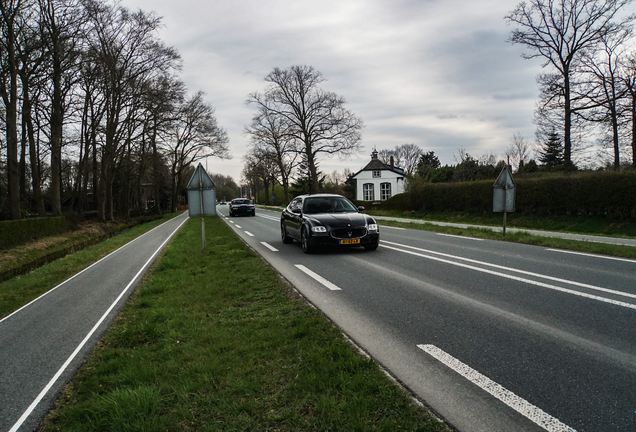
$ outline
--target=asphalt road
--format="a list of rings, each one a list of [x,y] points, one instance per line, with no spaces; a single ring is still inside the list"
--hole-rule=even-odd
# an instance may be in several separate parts
[[[100,339],[154,259],[181,224],[187,220],[187,212],[152,230],[102,259],[19,310],[0,321],[0,431],[33,431],[50,408],[57,395],[71,378],[86,356]]]
[[[299,244],[284,245],[280,240],[279,212],[257,209],[257,217],[225,218],[235,231],[350,337],[444,419],[462,432],[525,431],[636,431],[636,261],[567,252],[510,243],[449,236],[434,233],[381,226],[381,244],[377,252],[356,248],[323,251],[312,255],[303,254]],[[226,206],[217,206],[219,214],[228,215]]]

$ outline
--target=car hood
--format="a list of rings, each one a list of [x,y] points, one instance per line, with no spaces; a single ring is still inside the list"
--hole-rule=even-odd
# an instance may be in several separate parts
[[[368,216],[360,213],[321,213],[308,215],[306,216],[321,224],[333,227],[362,226],[366,225],[366,220]]]

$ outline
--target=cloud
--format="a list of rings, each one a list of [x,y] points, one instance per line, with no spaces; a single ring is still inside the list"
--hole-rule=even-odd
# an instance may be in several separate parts
[[[166,26],[159,36],[169,45],[176,46],[184,60],[183,78],[192,92],[203,90],[214,107],[219,123],[227,129],[234,158],[230,161],[208,161],[210,168],[239,180],[242,167],[241,157],[247,150],[247,139],[243,134],[244,126],[250,122],[253,110],[244,103],[249,93],[265,89],[264,77],[275,67],[285,68],[297,64],[313,65],[326,79],[322,87],[345,97],[348,108],[363,119],[366,126],[363,132],[364,152],[346,162],[336,158],[323,160],[320,167],[326,172],[346,167],[356,171],[366,164],[372,148],[383,149],[406,143],[414,143],[437,154],[444,164],[454,163],[452,155],[460,147],[477,156],[491,152],[502,154],[513,133],[520,132],[530,139],[534,132],[532,120],[536,91],[535,76],[540,70],[540,62],[520,59],[521,49],[506,42],[510,30],[502,17],[516,6],[517,1],[485,0],[480,2],[465,0],[446,1],[320,0],[235,0],[230,3],[190,0],[125,0],[121,4],[130,8],[157,11]]]

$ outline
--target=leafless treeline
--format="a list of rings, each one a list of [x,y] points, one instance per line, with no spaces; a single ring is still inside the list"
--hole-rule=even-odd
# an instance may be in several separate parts
[[[531,50],[523,54],[523,58],[541,58],[550,70],[538,76],[540,95],[535,116],[538,142],[545,143],[557,134],[563,143],[563,161],[566,166],[574,164],[576,151],[584,150],[587,144],[596,139],[613,153],[613,168],[619,170],[622,160],[628,160],[631,155],[631,164],[636,167],[636,54],[633,43],[633,15],[626,15],[625,8],[632,0],[530,0],[521,3],[505,17],[506,21],[517,27],[511,32],[510,42],[522,44]]]
[[[127,216],[146,211],[150,202],[156,211],[174,210],[178,202],[177,197],[190,164],[204,156],[229,157],[227,133],[217,123],[213,109],[201,91],[189,96],[178,74],[182,65],[179,53],[157,38],[161,20],[154,13],[127,10],[117,4],[101,0],[3,0],[0,4],[0,93],[2,99],[0,124],[3,130],[0,155],[0,214],[17,220],[26,212],[61,214],[63,209],[80,213],[90,209],[97,210],[99,220],[112,220],[115,215]]]

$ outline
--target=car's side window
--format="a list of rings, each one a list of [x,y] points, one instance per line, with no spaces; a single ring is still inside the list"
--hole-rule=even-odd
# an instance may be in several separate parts
[[[300,199],[297,199],[293,200],[290,206],[290,210],[298,209],[302,208],[299,206],[301,206],[302,200]]]

